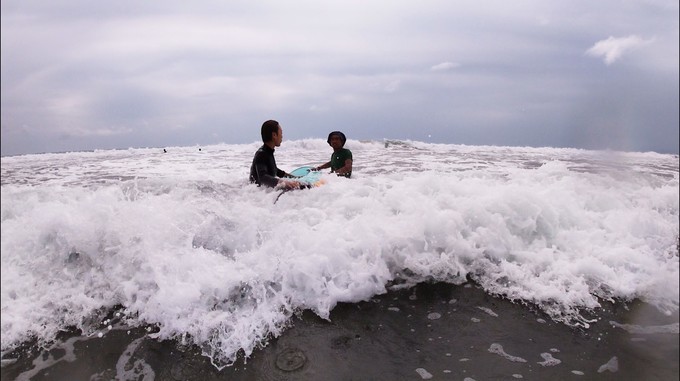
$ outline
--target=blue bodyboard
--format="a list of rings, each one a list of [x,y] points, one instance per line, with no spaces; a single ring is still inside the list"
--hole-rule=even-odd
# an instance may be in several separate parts
[[[315,167],[308,166],[304,166],[296,169],[288,173],[295,178],[294,179],[302,184],[302,189],[306,189],[320,186],[325,184],[325,180],[321,178],[323,174],[319,171],[314,171],[313,168]],[[281,195],[291,190],[292,189],[285,189],[280,192],[274,201],[276,204]]]
[[[304,166],[296,169],[289,173],[297,179],[294,180],[310,185],[317,185],[321,179],[322,173],[319,171],[314,171],[313,168],[315,167],[308,166]]]

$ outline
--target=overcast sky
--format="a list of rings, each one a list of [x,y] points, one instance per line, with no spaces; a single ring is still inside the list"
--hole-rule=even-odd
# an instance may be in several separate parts
[[[325,138],[331,130],[341,130],[351,139],[405,139],[451,144],[567,147],[679,153],[679,0],[588,0],[466,1],[274,0],[182,1],[1,0],[1,107],[2,155],[136,147],[187,146],[260,141],[259,128],[266,119],[277,119],[284,127],[284,139]]]

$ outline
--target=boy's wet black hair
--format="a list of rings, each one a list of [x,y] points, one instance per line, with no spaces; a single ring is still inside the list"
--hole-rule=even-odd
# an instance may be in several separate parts
[[[327,142],[330,146],[330,141],[332,136],[335,135],[337,135],[341,138],[342,142],[343,147],[346,141],[346,137],[343,132],[337,131],[332,131],[328,136]]]
[[[268,142],[272,140],[272,134],[274,133],[278,133],[279,123],[275,120],[268,120],[263,123],[263,124],[261,128],[261,134],[262,140],[264,143]]]

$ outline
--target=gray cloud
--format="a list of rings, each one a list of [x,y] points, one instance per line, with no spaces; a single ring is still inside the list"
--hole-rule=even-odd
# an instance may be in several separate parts
[[[2,109],[2,155],[55,151],[222,143],[249,143],[259,140],[259,126],[265,119],[276,118],[286,126],[286,139],[327,136],[328,131],[339,129],[356,139],[402,138],[447,143],[548,146],[678,152],[678,4],[675,0],[522,2],[456,2],[429,0],[418,3],[339,1],[322,2],[232,1],[142,3],[127,1],[99,5],[88,1],[8,1],[2,2]]]

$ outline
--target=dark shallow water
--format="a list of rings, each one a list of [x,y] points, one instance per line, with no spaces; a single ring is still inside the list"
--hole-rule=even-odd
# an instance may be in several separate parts
[[[24,350],[5,356],[1,380],[105,380],[124,379],[147,380],[401,380],[619,380],[678,380],[678,332],[638,333],[609,322],[641,326],[666,326],[678,322],[678,315],[666,316],[641,302],[608,304],[597,312],[598,321],[587,330],[571,328],[563,324],[550,321],[548,317],[532,308],[490,296],[472,284],[460,286],[439,283],[419,285],[413,289],[396,291],[357,304],[338,304],[327,322],[310,312],[302,313],[281,337],[273,339],[244,362],[218,370],[194,347],[182,347],[171,341],[157,341],[148,337],[145,329],[114,329],[104,336],[86,339],[73,335],[64,335],[64,340],[73,344],[73,357],[63,344],[47,352]],[[6,359],[19,357],[10,363]]]

